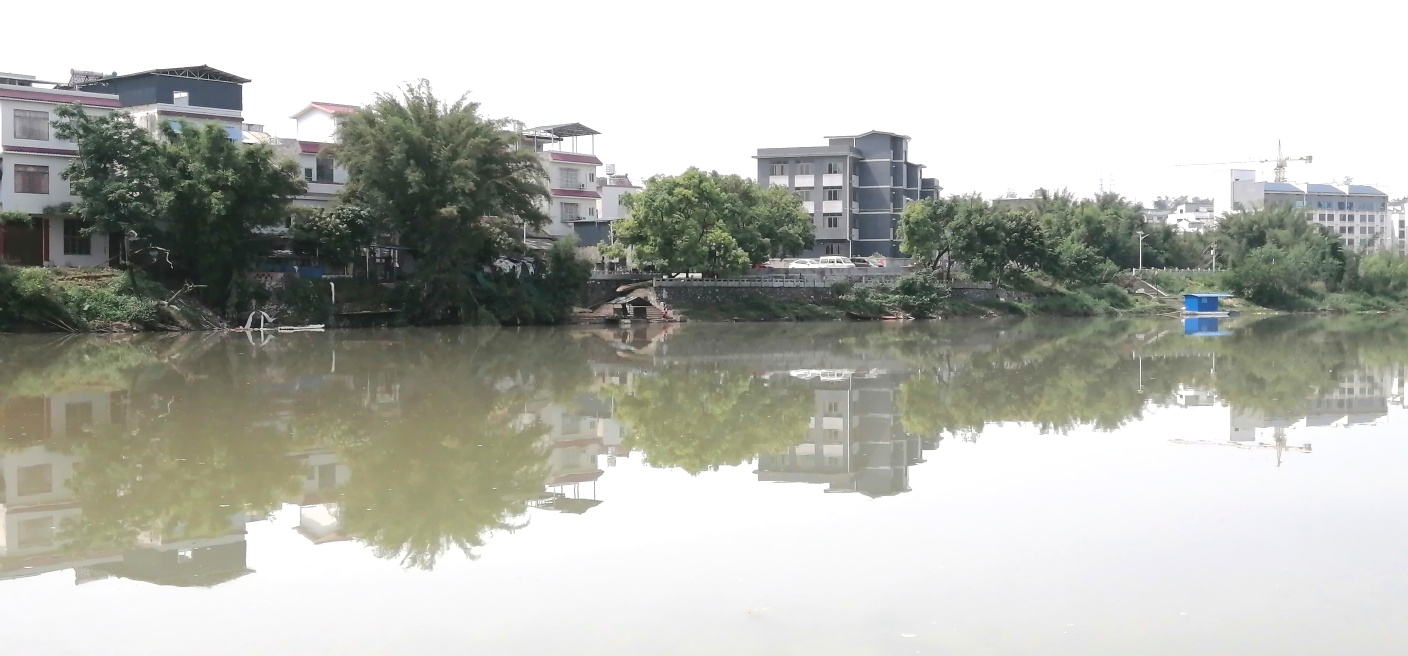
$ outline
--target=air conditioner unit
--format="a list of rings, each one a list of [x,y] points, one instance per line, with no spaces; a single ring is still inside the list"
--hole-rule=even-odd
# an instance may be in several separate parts
[[[578,188],[581,189],[585,189],[586,187],[585,183],[579,183]]]

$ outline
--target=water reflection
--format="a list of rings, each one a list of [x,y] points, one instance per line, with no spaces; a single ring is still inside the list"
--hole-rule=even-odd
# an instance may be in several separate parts
[[[751,462],[758,482],[809,484],[824,492],[886,497],[911,491],[911,472],[948,440],[977,441],[994,426],[1017,423],[1054,435],[1082,427],[1115,431],[1162,407],[1196,410],[1204,420],[1178,443],[1274,451],[1276,464],[1286,452],[1311,453],[1306,432],[1385,422],[1390,404],[1402,405],[1408,325],[1385,318],[1307,319],[1282,317],[1193,327],[1165,321],[938,323],[921,325],[647,326],[624,330],[503,330],[401,331],[282,335],[263,343],[211,336],[69,339],[7,337],[0,341],[0,447],[0,580],[73,569],[75,583],[118,577],[175,586],[213,586],[248,575],[245,527],[285,508],[296,508],[296,531],[313,544],[352,542],[408,568],[431,569],[449,553],[473,558],[494,533],[529,527],[535,512],[586,513],[602,504],[595,487],[623,457],[698,475]]]

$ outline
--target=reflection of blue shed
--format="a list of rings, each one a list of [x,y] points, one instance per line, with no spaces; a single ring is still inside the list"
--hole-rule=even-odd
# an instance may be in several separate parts
[[[1219,305],[1221,298],[1230,298],[1232,295],[1225,293],[1192,293],[1184,295],[1185,312],[1190,313],[1217,313],[1221,311]]]
[[[1212,317],[1201,316],[1184,318],[1185,336],[1208,337],[1215,337],[1228,335],[1231,333],[1220,331],[1219,317]]]

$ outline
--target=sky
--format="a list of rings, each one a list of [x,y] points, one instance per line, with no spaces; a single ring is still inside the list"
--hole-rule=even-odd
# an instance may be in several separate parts
[[[40,27],[8,31],[0,71],[66,80],[70,68],[132,73],[153,68],[206,64],[253,80],[244,90],[245,120],[294,137],[290,116],[312,100],[358,104],[422,77],[447,99],[468,92],[485,114],[537,125],[578,121],[599,131],[595,154],[636,180],[693,167],[754,177],[756,148],[823,145],[823,137],[883,130],[909,135],[911,156],[950,193],[1025,194],[1039,187],[1089,195],[1103,188],[1146,203],[1161,195],[1212,195],[1230,167],[1180,165],[1272,159],[1280,138],[1288,156],[1313,155],[1313,164],[1291,163],[1291,181],[1370,183],[1395,197],[1408,195],[1407,139],[1398,87],[1408,55],[1402,3],[1227,1],[1146,4],[1125,2],[776,1],[652,2],[491,2],[297,3],[248,0],[237,5],[191,4],[167,11],[136,11],[121,3],[73,0],[60,12],[36,2],[5,8],[6,23]],[[1234,166],[1257,169],[1269,180],[1271,163]]]

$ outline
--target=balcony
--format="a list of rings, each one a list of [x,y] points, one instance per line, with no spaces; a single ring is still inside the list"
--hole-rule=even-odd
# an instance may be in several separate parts
[[[790,186],[790,180],[788,175],[773,175],[768,178],[768,186],[777,186],[786,187]]]
[[[822,212],[829,214],[838,214],[844,212],[844,201],[836,200],[827,200],[822,202]]]
[[[810,215],[815,214],[815,201],[803,201],[802,205],[805,212]]]
[[[576,189],[560,188],[554,188],[550,189],[550,193],[553,197],[598,199],[602,196],[594,189],[588,189],[586,184],[578,184]]]
[[[816,176],[808,174],[809,175],[796,175],[794,178],[794,188],[815,188]]]
[[[832,188],[844,186],[843,180],[844,176],[841,174],[824,174],[823,179],[822,186]]]

